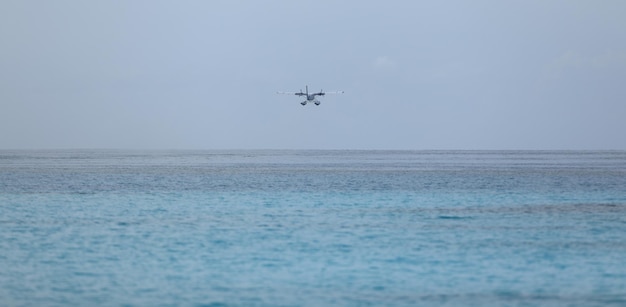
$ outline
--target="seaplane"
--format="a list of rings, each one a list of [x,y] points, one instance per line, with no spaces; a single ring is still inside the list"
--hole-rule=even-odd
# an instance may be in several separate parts
[[[304,93],[301,89],[300,92],[282,92],[280,91],[276,93],[279,94],[283,94],[301,96],[305,96],[306,100],[300,103],[300,104],[304,106],[308,103],[311,102],[315,104],[316,105],[320,105],[321,102],[314,97],[319,96],[323,96],[327,94],[342,94],[345,92],[343,91],[324,92],[323,90],[320,90],[320,92],[314,93],[309,93],[308,89],[308,85],[306,86],[306,90]]]

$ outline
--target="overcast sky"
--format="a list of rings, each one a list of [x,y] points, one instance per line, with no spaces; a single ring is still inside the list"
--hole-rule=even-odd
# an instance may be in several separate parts
[[[626,0],[451,1],[289,1],[199,1],[115,1],[56,1],[0,0],[0,149],[43,148],[272,149],[626,149]],[[321,97],[322,104],[302,106],[298,96],[277,95],[275,91],[298,91],[308,85],[311,90],[344,90],[346,94]]]

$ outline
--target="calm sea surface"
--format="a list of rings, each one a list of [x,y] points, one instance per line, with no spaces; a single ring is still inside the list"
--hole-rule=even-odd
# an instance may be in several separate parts
[[[188,151],[5,151],[0,151],[0,306],[344,306],[363,305],[420,306],[439,305],[626,306],[626,152],[622,151]]]

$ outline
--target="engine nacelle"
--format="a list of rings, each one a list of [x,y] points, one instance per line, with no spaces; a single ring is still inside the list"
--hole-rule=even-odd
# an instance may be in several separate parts
[[[301,105],[305,106],[307,103],[307,101],[303,101],[302,103],[301,101]]]
[[[322,103],[320,101],[316,101],[314,102],[316,106],[317,104],[318,106]]]

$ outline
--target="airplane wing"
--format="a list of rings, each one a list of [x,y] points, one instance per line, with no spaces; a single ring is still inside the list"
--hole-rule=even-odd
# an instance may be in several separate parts
[[[295,95],[300,96],[305,96],[306,94],[302,92],[285,92],[279,91],[275,93],[280,94]]]
[[[321,91],[321,92],[316,93],[313,95],[325,96],[323,95],[330,94],[342,94],[345,92],[343,91],[335,91],[325,92]]]

